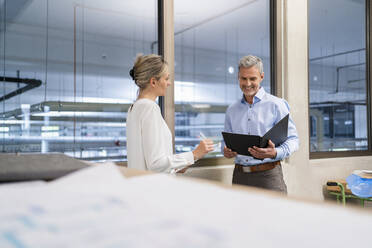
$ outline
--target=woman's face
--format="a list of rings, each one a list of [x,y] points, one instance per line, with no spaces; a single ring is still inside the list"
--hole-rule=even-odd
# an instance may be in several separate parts
[[[166,94],[166,90],[169,85],[170,87],[171,82],[170,81],[170,77],[167,66],[166,68],[160,79],[157,81],[156,82],[156,89],[158,94],[156,95],[160,96],[164,96]]]

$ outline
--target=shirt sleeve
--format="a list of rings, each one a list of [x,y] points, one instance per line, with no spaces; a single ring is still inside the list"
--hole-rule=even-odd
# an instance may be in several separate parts
[[[192,151],[178,154],[173,154],[172,147],[172,142],[171,138],[167,137],[163,137],[165,132],[161,129],[164,129],[164,125],[162,117],[160,113],[159,109],[155,108],[158,106],[151,106],[145,115],[141,123],[142,142],[145,160],[148,169],[152,171],[161,172],[169,172],[176,171],[190,165],[194,163],[194,157]]]
[[[284,142],[278,147],[276,147],[277,153],[275,160],[281,160],[285,158],[290,156],[291,154],[299,149],[299,140],[296,128],[291,116],[289,116],[288,129],[288,136],[285,142]],[[278,109],[280,118],[278,121],[289,113],[290,108],[288,103],[284,100],[284,104],[280,105]]]

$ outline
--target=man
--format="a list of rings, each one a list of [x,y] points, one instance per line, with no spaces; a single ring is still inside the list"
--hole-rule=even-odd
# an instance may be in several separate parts
[[[224,132],[227,132],[262,136],[284,117],[289,113],[289,105],[285,100],[274,96],[266,92],[260,85],[264,77],[263,66],[262,60],[255,56],[249,55],[242,58],[239,62],[239,72],[238,76],[240,87],[243,93],[242,98],[234,104],[230,105],[226,112]],[[289,117],[288,128],[288,137],[280,146],[276,147],[270,139],[267,148],[252,147],[247,149],[253,157],[240,155],[225,146],[223,150],[225,158],[231,158],[235,157],[235,166],[233,174],[233,184],[240,184],[270,189],[286,193],[287,189],[283,177],[280,161],[289,156],[299,148],[299,141],[296,129],[293,120]]]

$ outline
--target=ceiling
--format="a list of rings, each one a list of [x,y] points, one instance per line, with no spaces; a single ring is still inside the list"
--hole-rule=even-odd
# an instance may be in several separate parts
[[[76,54],[78,66],[78,73],[86,73],[96,77],[89,79],[97,93],[105,89],[102,77],[112,77],[117,81],[124,77],[128,77],[127,72],[138,52],[150,52],[151,44],[157,40],[157,0],[151,0],[5,0],[0,0],[0,20],[7,20],[6,37],[4,37],[4,22],[0,26],[0,57],[6,57],[6,67],[12,77],[20,67],[22,72],[29,71],[24,77],[47,79],[54,84],[49,87],[59,95],[61,79],[71,83],[62,86],[69,90],[73,89],[72,78],[74,54],[74,28],[76,28]],[[269,0],[218,0],[190,1],[174,0],[176,60],[186,59],[182,70],[186,73],[193,61],[188,52],[198,53],[199,70],[209,72],[204,78],[212,78],[211,75],[221,78],[227,73],[219,74],[216,70],[206,70],[201,67],[211,65],[216,60],[221,60],[221,64],[235,65],[240,54],[256,54],[267,59],[269,55]],[[309,55],[311,59],[349,51],[365,47],[364,0],[309,0]],[[318,59],[311,62],[324,66],[334,66],[359,63],[365,60],[363,51],[341,56],[333,56],[326,59]],[[61,75],[44,75],[46,70],[61,73]],[[112,86],[115,90],[123,86],[116,82]],[[230,56],[224,61],[226,54]],[[181,46],[183,52],[178,52]]]
[[[131,39],[135,38],[151,42],[156,40],[157,0],[102,0],[47,0],[2,0],[2,11],[6,1],[6,19],[8,23],[44,28],[48,25],[49,29],[61,30],[72,33],[74,26],[74,9],[78,29],[83,29],[88,34],[99,36],[124,37]],[[175,33],[179,36],[183,35],[183,45],[216,50],[231,51],[264,53],[260,56],[268,56],[268,49],[263,49],[260,44],[269,42],[269,25],[268,20],[269,10],[268,1],[262,0],[225,0],[197,1],[199,2],[174,0],[175,18]],[[319,57],[328,54],[357,49],[365,47],[364,30],[363,20],[364,8],[363,0],[309,0],[309,19],[310,57]],[[342,2],[342,8],[334,8]],[[338,29],[332,28],[336,26],[343,27]],[[345,18],[345,16],[352,16],[352,18]]]

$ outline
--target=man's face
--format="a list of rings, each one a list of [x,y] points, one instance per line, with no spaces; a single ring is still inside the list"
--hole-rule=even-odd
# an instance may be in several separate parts
[[[256,66],[253,66],[248,68],[242,67],[241,67],[238,74],[240,87],[242,91],[246,98],[252,98],[259,91],[260,85],[264,77],[264,73],[261,74]]]

